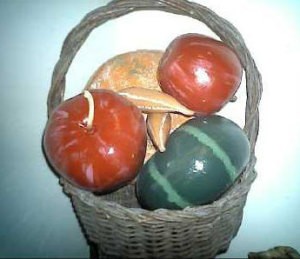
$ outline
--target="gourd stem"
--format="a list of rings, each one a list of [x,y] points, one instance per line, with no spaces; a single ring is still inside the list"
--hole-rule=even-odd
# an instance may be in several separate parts
[[[87,99],[89,106],[88,118],[87,119],[86,126],[88,130],[92,129],[94,116],[94,100],[92,95],[89,91],[85,90],[84,93],[84,97]]]

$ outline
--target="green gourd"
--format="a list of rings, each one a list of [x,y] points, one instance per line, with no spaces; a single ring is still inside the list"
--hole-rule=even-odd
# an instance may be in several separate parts
[[[143,167],[139,173],[136,184],[136,190],[137,198],[141,206],[146,209],[152,210],[160,208],[173,209],[178,209],[211,203],[220,197],[224,192],[230,188],[246,166],[249,161],[250,155],[250,147],[248,139],[243,130],[236,124],[230,120],[221,116],[215,115],[210,116],[193,118],[182,125],[171,134],[166,145],[166,152],[156,152]]]

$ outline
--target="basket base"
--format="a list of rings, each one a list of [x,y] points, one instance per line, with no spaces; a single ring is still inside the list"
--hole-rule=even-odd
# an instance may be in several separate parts
[[[90,259],[124,259],[124,257],[123,257],[108,255],[102,251],[101,247],[94,243],[90,244]],[[227,247],[220,250],[217,254],[221,254],[226,253],[229,247],[229,243]]]
[[[226,252],[232,240],[237,234],[243,218],[243,210],[251,184],[257,175],[252,169],[241,182],[237,182],[235,188],[230,191],[219,200],[209,205],[187,209],[182,211],[170,211],[166,210],[146,211],[137,207],[132,184],[113,193],[102,197],[77,188],[62,180],[61,180],[65,193],[70,196],[75,213],[90,246],[90,258],[189,258],[212,258],[219,254]],[[127,207],[121,206],[126,203]]]

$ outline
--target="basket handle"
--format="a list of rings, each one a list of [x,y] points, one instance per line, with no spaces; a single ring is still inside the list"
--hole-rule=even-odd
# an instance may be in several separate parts
[[[246,77],[246,86],[247,98],[245,112],[245,122],[244,129],[250,141],[252,155],[253,156],[259,128],[259,112],[258,108],[262,91],[262,83],[261,76],[253,59],[239,31],[229,22],[212,11],[208,8],[199,4],[183,0],[180,1],[176,0],[114,0],[105,6],[97,8],[86,15],[77,26],[72,29],[64,41],[61,51],[59,59],[55,66],[52,77],[51,86],[48,95],[47,105],[48,109],[48,117],[55,107],[63,101],[65,89],[66,75],[71,64],[76,54],[91,32],[95,28],[110,20],[138,10],[158,10],[172,13],[191,17],[204,23],[224,42],[235,50],[245,71]]]

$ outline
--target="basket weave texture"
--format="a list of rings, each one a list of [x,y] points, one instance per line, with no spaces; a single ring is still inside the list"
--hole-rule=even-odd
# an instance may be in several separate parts
[[[256,176],[254,168],[256,159],[254,151],[258,133],[259,121],[258,107],[262,90],[261,76],[251,55],[237,29],[230,23],[206,7],[186,0],[114,0],[107,5],[96,9],[86,15],[76,27],[69,33],[64,42],[59,59],[53,72],[51,87],[48,96],[48,115],[50,115],[54,108],[63,101],[65,89],[66,75],[74,57],[93,29],[110,20],[138,10],[158,10],[191,17],[207,25],[223,41],[235,50],[241,62],[245,72],[247,98],[246,102],[244,130],[250,142],[251,150],[251,158],[241,177],[228,192],[212,204],[174,211],[163,209],[148,211],[140,208],[135,197],[134,186],[129,185],[111,194],[101,196],[79,189],[62,179],[60,181],[64,190],[70,197],[76,214],[88,241],[97,244],[99,257],[104,258],[120,257],[121,258],[210,258],[227,250],[232,239],[236,234],[241,224],[244,207],[250,187]]]

